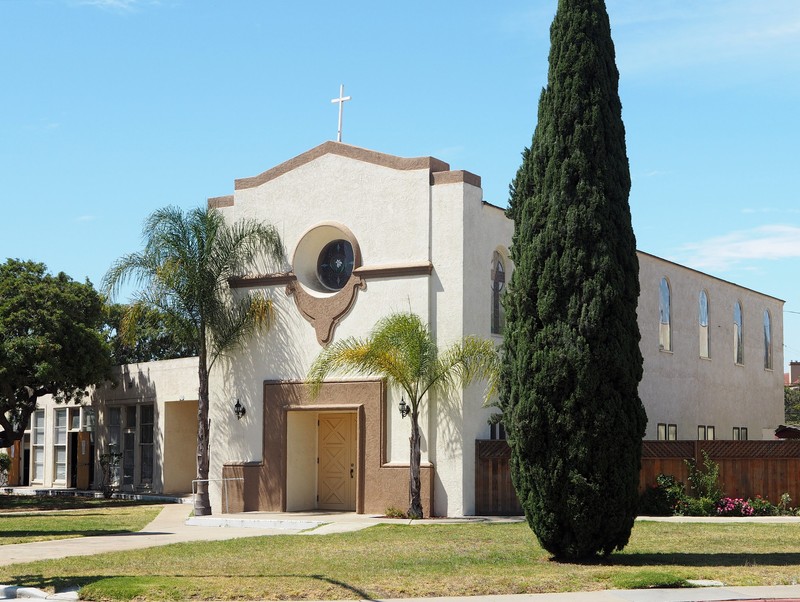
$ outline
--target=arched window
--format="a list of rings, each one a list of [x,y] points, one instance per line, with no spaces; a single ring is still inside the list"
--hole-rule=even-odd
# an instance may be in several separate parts
[[[495,251],[492,258],[491,279],[492,302],[491,309],[491,334],[502,334],[504,323],[504,310],[501,301],[501,295],[504,289],[505,283],[505,267],[503,259],[499,252]]]
[[[743,352],[744,347],[743,340],[743,316],[740,302],[737,301],[734,306],[734,359],[736,364],[743,364]]]
[[[772,339],[771,332],[771,317],[769,311],[765,309],[763,318],[764,336],[764,368],[771,371],[773,367]]]
[[[709,358],[709,343],[708,320],[708,297],[705,290],[701,290],[699,297],[699,354],[701,358]]]
[[[661,279],[659,294],[659,314],[660,318],[659,331],[659,350],[672,351],[671,338],[671,300],[670,287],[666,278]]]

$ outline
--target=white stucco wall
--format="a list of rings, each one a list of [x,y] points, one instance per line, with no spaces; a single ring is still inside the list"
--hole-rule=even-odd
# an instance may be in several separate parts
[[[648,414],[647,439],[657,439],[657,423],[677,424],[678,439],[696,440],[698,425],[713,425],[717,439],[732,439],[732,427],[747,427],[749,439],[773,438],[776,426],[783,422],[783,301],[736,285],[644,253],[639,253],[641,293],[637,313],[642,340],[640,345],[644,360],[644,374],[639,391]],[[659,350],[659,286],[663,277],[667,277],[671,290],[672,351]],[[709,320],[709,359],[700,358],[699,350],[699,297],[701,289],[707,291]],[[735,365],[733,346],[733,307],[737,300],[741,303],[743,315],[744,364]],[[770,310],[772,322],[773,370],[764,369],[763,311]]]

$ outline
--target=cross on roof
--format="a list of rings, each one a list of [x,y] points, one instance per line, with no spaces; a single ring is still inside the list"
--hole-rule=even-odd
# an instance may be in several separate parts
[[[339,97],[331,100],[331,103],[339,103],[338,120],[338,125],[337,142],[341,142],[342,136],[342,125],[343,103],[346,101],[352,100],[350,96],[345,97],[343,91],[344,86],[341,83]]]

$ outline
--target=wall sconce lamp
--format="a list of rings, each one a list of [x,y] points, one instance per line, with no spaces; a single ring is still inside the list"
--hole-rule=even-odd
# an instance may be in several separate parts
[[[241,403],[237,397],[234,407],[234,412],[238,421],[246,414],[246,409]]]
[[[405,402],[403,397],[401,395],[401,400],[398,407],[401,417],[401,418],[405,418],[411,411],[411,407]]]

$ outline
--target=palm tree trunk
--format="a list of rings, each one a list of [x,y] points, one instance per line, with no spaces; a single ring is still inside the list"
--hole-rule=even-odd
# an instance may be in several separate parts
[[[420,434],[418,420],[418,412],[415,406],[411,413],[410,459],[410,482],[409,486],[410,496],[410,506],[408,512],[408,517],[418,519],[423,518],[423,511],[421,501],[421,490],[420,467],[421,463]]]
[[[207,365],[207,353],[204,328],[201,327],[198,374],[199,378],[198,403],[197,465],[197,479],[202,480],[197,485],[197,495],[195,501],[195,516],[211,515],[211,508],[208,483],[209,467],[209,371]]]

